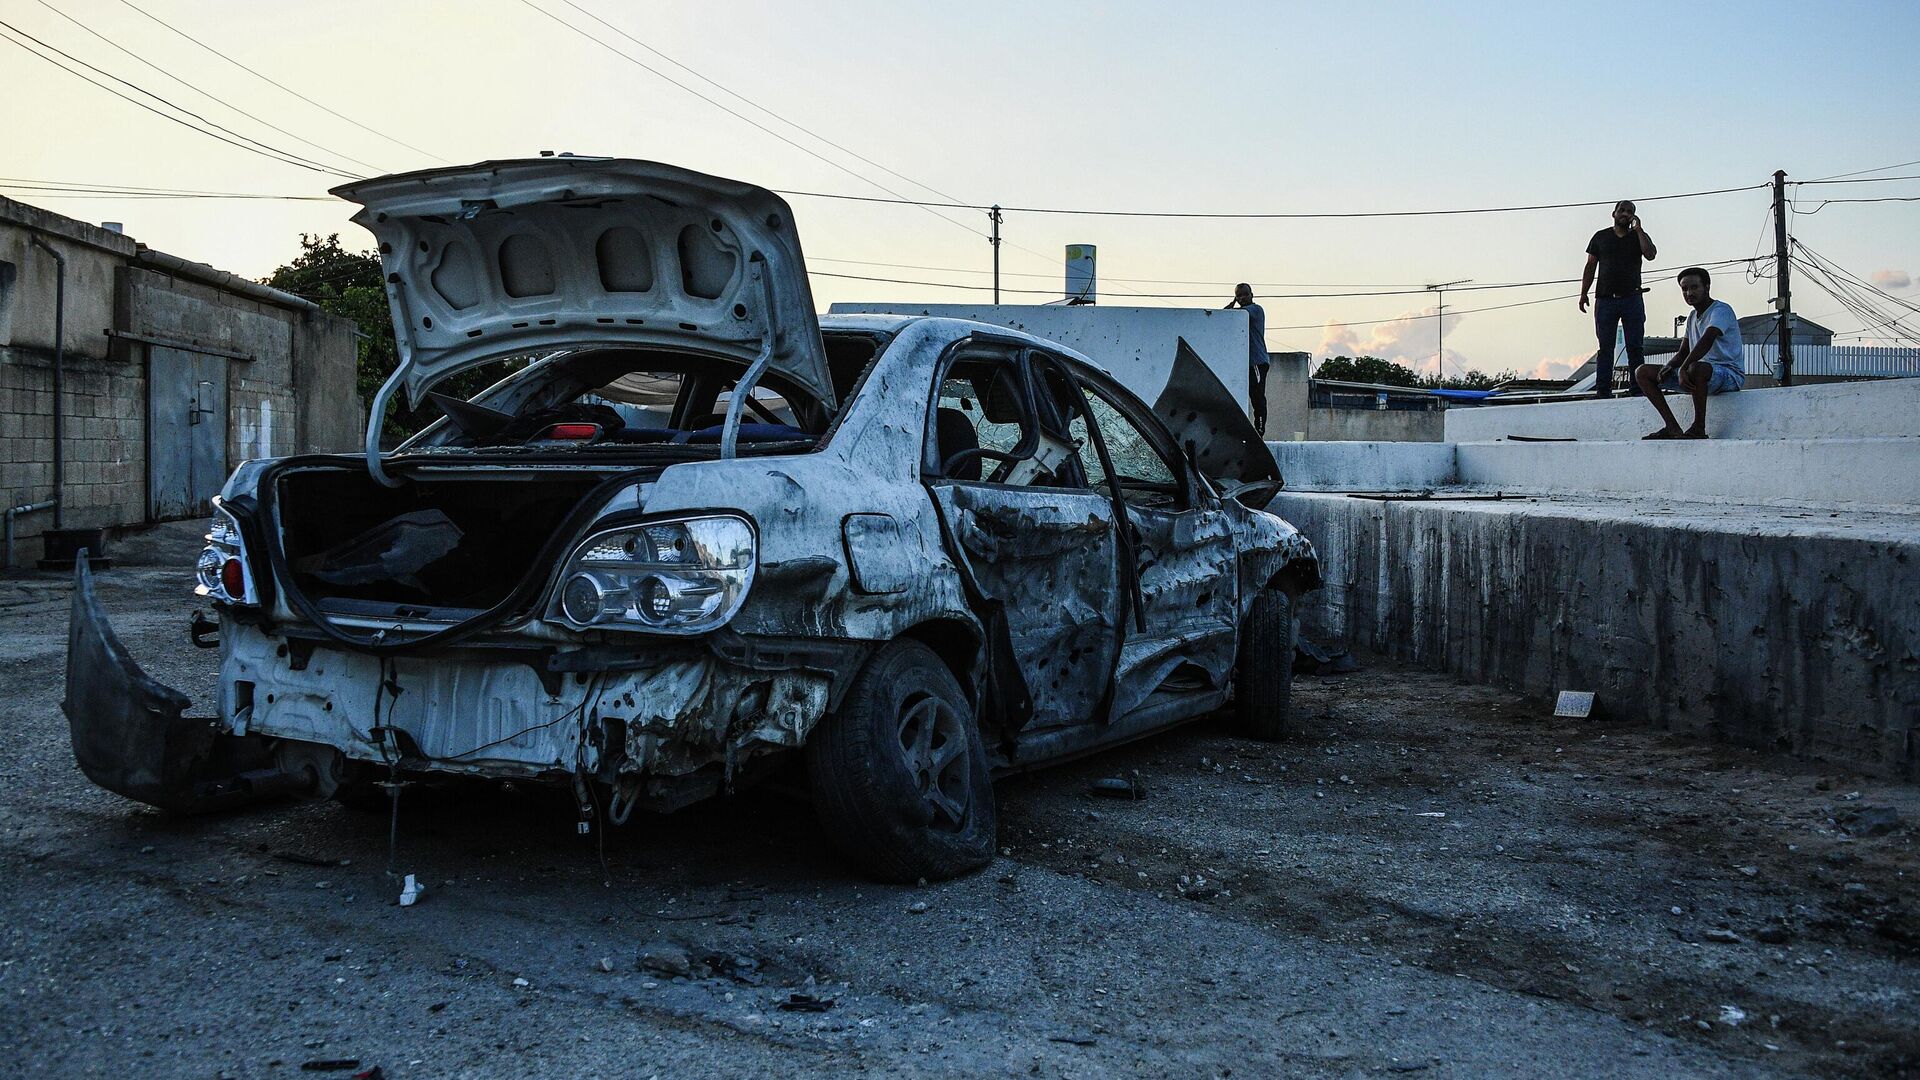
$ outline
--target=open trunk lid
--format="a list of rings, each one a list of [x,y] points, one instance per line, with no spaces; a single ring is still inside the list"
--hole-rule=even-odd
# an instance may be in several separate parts
[[[562,156],[495,162],[393,175],[343,185],[332,192],[365,208],[353,218],[379,240],[399,355],[395,377],[416,406],[429,386],[457,372],[497,358],[567,348],[620,346],[683,347],[751,364],[768,352],[766,368],[833,408],[834,394],[792,212],[782,199],[763,188],[654,162]]]

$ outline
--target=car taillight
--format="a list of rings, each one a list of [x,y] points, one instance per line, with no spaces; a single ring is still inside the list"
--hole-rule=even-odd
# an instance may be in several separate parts
[[[217,497],[213,502],[213,513],[204,548],[196,565],[196,594],[216,601],[244,605],[256,605],[258,601],[243,539],[237,522],[230,512],[224,509]]]
[[[222,588],[231,597],[245,596],[246,588],[244,566],[238,558],[228,557],[222,565],[220,577]]]

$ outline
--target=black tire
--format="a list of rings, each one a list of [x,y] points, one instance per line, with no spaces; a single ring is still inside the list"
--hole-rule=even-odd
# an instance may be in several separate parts
[[[875,653],[850,686],[839,710],[823,719],[806,744],[805,753],[815,809],[828,839],[864,872],[882,881],[945,880],[984,867],[993,857],[997,829],[993,790],[974,710],[952,673],[932,650],[920,642],[902,638]]]
[[[1261,590],[1252,604],[1242,633],[1234,687],[1234,725],[1237,735],[1264,741],[1279,741],[1288,734],[1295,639],[1292,596],[1276,589]]]

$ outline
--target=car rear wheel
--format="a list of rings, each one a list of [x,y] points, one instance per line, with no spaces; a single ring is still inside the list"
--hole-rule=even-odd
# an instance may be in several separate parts
[[[1282,591],[1266,588],[1253,600],[1242,636],[1234,686],[1234,720],[1237,734],[1264,741],[1278,741],[1288,734],[1292,674],[1295,646],[1292,596]]]
[[[816,811],[830,841],[865,872],[882,880],[902,882],[951,878],[983,866],[992,859],[996,833],[994,797],[974,710],[952,673],[929,647],[905,638],[883,647],[856,677],[837,712],[823,719],[807,742],[806,758]]]

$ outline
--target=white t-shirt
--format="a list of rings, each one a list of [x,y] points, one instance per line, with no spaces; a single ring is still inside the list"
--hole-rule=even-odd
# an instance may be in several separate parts
[[[1716,328],[1721,332],[1701,360],[1715,365],[1728,368],[1738,373],[1744,373],[1744,356],[1738,320],[1730,306],[1725,301],[1711,301],[1704,311],[1691,311],[1687,317],[1684,330],[1685,349],[1690,352],[1708,328]]]

